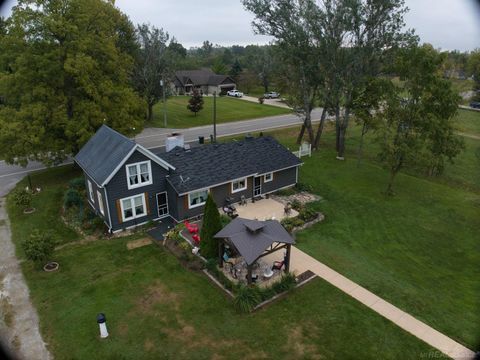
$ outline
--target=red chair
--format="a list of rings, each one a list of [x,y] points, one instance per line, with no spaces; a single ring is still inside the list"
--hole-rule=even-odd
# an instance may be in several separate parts
[[[193,234],[192,237],[193,240],[195,245],[199,245],[200,241],[200,236],[196,233],[197,234]]]
[[[184,224],[185,226],[190,233],[191,234],[197,234],[199,230],[198,225],[196,224],[190,224],[187,219],[186,221],[185,219]]]

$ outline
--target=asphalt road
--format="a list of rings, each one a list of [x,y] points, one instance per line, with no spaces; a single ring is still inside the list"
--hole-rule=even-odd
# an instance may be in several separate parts
[[[221,137],[273,129],[298,125],[302,124],[302,119],[295,115],[283,115],[236,122],[225,123],[217,125],[217,137]],[[198,141],[198,136],[204,136],[207,140],[213,132],[213,125],[181,129],[147,128],[133,139],[146,148],[156,148],[164,146],[166,137],[173,132],[181,132],[184,136],[185,142],[189,142]],[[19,181],[30,172],[46,168],[43,164],[35,162],[30,162],[26,168],[6,164],[5,161],[0,161],[0,197],[5,196],[15,185]],[[321,115],[321,109],[315,109],[312,113],[312,117],[313,121],[318,121]],[[63,164],[68,164],[73,161],[69,160]]]

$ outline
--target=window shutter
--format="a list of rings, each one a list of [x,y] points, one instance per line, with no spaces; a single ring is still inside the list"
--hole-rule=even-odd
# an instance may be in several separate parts
[[[188,195],[184,195],[184,209],[187,210],[188,210]]]
[[[122,212],[120,202],[120,200],[116,200],[116,205],[118,221],[120,223],[124,222],[123,221]]]
[[[150,215],[150,205],[149,201],[148,192],[145,192],[144,195],[145,196],[146,210],[147,215]]]

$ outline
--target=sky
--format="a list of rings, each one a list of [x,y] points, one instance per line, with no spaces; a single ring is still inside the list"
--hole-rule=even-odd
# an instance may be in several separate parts
[[[208,40],[214,44],[229,45],[265,44],[273,39],[266,36],[254,35],[251,24],[254,16],[246,11],[238,0],[116,0],[116,6],[129,16],[134,23],[149,23],[157,27],[161,27],[168,32],[187,48],[197,46],[201,46],[204,40]],[[472,0],[406,0],[406,5],[411,9],[404,18],[408,28],[414,28],[421,41],[431,43],[436,49],[469,51],[480,47],[480,1]],[[0,11],[3,16],[8,16],[11,8],[17,1],[7,0]]]

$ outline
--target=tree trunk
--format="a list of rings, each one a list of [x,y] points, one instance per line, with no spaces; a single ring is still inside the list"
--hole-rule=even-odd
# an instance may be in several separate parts
[[[326,106],[323,107],[325,108],[323,108],[320,121],[315,138],[315,140],[313,146],[312,146],[314,150],[317,150],[319,146],[320,139],[323,132],[324,124],[326,117],[327,113]]]
[[[337,159],[342,160],[344,159],[345,147],[345,143],[346,131],[348,127],[349,118],[350,110],[347,106],[345,112],[345,114],[342,122],[341,120],[338,128],[339,132],[337,136],[338,143],[337,148]]]
[[[392,196],[394,195],[393,186],[394,179],[398,171],[399,170],[391,169],[390,174],[389,181],[386,190],[386,196]]]
[[[305,123],[303,123],[299,134],[296,141],[297,144],[300,144],[303,138],[305,130]]]
[[[361,166],[360,165],[363,153],[364,136],[366,133],[368,129],[366,124],[364,121],[361,134],[360,142],[357,155],[357,167]]]
[[[155,104],[151,103],[148,103],[147,106],[147,121],[150,122],[153,120],[153,105]]]
[[[335,115],[336,137],[336,143],[335,141],[336,151],[338,154],[339,150],[339,143],[340,125],[340,111],[338,103],[335,108]]]

